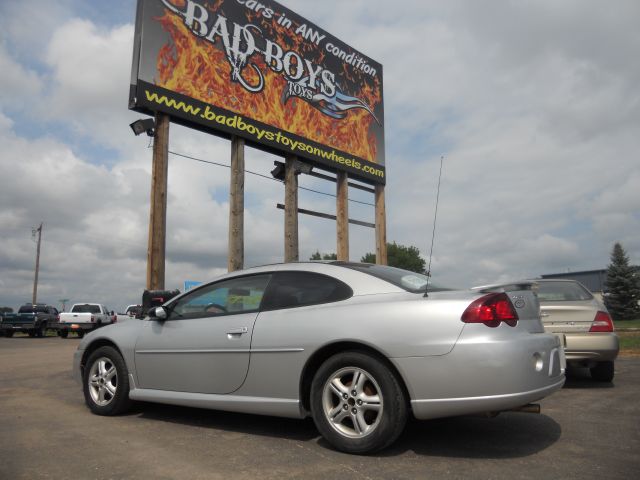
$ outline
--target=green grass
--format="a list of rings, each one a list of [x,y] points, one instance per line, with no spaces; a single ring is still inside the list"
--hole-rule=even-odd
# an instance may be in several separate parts
[[[614,321],[614,325],[616,329],[627,328],[640,328],[640,319],[637,319],[633,320],[624,320]]]
[[[620,349],[622,353],[640,354],[640,332],[618,332],[618,336],[620,340]]]

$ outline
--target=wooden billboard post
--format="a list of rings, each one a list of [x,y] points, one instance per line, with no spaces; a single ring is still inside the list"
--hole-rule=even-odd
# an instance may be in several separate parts
[[[146,286],[147,290],[163,290],[165,281],[166,218],[167,204],[168,156],[169,126],[171,120],[167,114],[155,113],[155,129],[153,146],[152,177],[150,199],[150,215],[147,260],[147,275]]]
[[[342,261],[349,261],[349,224],[348,201],[348,175],[346,172],[338,171],[336,181],[336,215],[337,237],[337,260]]]
[[[298,193],[297,160],[295,156],[288,154],[285,158],[285,243],[284,262],[294,262],[299,260],[298,227]]]
[[[375,226],[376,248],[376,263],[380,265],[387,265],[386,221],[385,194],[385,186],[382,184],[375,184]]]
[[[245,180],[244,171],[245,167],[244,150],[245,141],[239,137],[233,136],[231,146],[231,168],[229,201],[230,205],[229,220],[228,243],[228,272],[244,269],[244,188]]]

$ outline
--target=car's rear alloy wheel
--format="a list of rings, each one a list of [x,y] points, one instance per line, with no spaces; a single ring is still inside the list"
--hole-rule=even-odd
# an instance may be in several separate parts
[[[91,354],[85,367],[83,383],[85,400],[89,408],[95,413],[101,415],[115,415],[125,411],[130,407],[128,372],[123,358],[114,348],[106,346],[98,349]]]
[[[397,439],[404,427],[407,415],[406,400],[398,381],[390,368],[377,358],[361,352],[346,352],[331,357],[320,367],[313,380],[311,391],[311,410],[316,425],[322,435],[337,449],[351,453],[366,453],[378,450],[387,446]]]
[[[611,382],[614,377],[614,361],[604,361],[596,364],[596,366],[591,368],[590,372],[593,379],[600,382]]]

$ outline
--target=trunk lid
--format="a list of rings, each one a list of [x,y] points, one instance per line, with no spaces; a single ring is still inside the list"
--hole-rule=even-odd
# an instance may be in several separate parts
[[[590,300],[578,301],[548,302],[541,304],[541,315],[544,327],[548,331],[554,333],[584,333],[589,331],[596,314],[599,309],[597,302]]]

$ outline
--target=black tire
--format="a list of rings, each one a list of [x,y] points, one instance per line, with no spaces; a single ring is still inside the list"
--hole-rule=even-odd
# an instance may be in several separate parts
[[[78,338],[83,338],[85,334],[83,330],[77,330],[77,334]]]
[[[46,337],[46,324],[41,324],[40,328],[38,329],[36,335],[38,336],[36,337],[42,338]]]
[[[61,338],[67,338],[68,336],[68,331],[66,330],[60,330],[58,333]]]
[[[97,349],[90,355],[83,372],[83,390],[86,404],[95,415],[111,416],[123,413],[129,409],[132,403],[129,397],[129,385],[128,370],[122,357],[117,350],[109,346],[105,346]],[[116,373],[109,378],[110,372]]]
[[[36,330],[29,330],[28,332],[28,336],[32,338],[34,338],[36,335]]]
[[[366,353],[355,351],[349,351],[332,356],[321,365],[312,380],[310,405],[313,418],[317,428],[325,439],[338,450],[349,453],[360,454],[371,453],[389,446],[399,437],[403,430],[407,419],[407,403],[404,392],[397,377],[384,362]],[[333,378],[342,386],[339,390],[331,387]],[[379,410],[372,408],[379,403]],[[353,382],[359,384],[354,387]],[[377,397],[379,402],[373,401]],[[332,414],[334,420],[329,419]]]
[[[14,333],[13,331],[7,331],[3,334],[8,338],[9,338],[13,337]]]
[[[590,368],[591,377],[595,380],[601,382],[611,382],[614,377],[614,361],[605,361],[597,363],[595,367]]]

